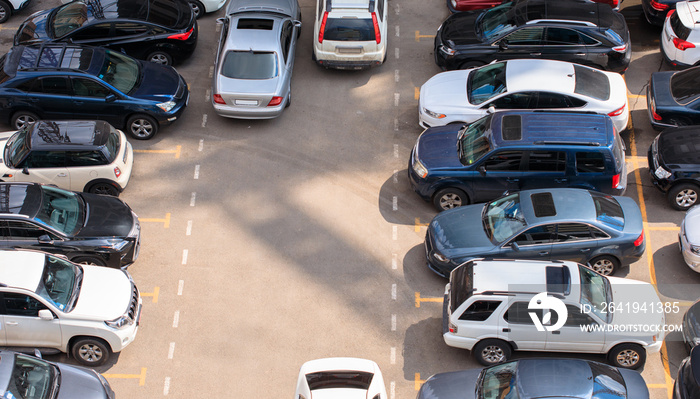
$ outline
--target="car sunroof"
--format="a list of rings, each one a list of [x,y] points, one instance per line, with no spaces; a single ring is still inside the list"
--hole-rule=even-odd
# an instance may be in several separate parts
[[[274,21],[270,19],[258,19],[246,18],[242,18],[238,20],[237,29],[242,29],[265,30],[272,30],[273,28]]]
[[[503,140],[522,140],[521,115],[505,115],[502,120],[502,136]]]
[[[536,217],[541,217],[556,216],[556,210],[551,193],[549,192],[545,192],[541,193],[532,194],[531,196],[534,212]]]

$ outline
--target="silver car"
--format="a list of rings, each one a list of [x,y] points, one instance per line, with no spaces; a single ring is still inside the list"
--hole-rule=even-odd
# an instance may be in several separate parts
[[[213,80],[212,103],[216,112],[223,117],[247,119],[268,119],[278,117],[291,102],[291,80],[297,40],[301,27],[301,11],[297,0],[231,0],[227,8],[226,17],[216,20],[222,25]]]
[[[694,206],[687,211],[684,219],[681,224],[679,236],[679,246],[686,264],[694,271],[700,273],[700,206]]]

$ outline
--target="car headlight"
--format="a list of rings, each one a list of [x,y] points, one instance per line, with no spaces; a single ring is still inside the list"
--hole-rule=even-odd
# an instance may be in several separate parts
[[[663,168],[661,166],[657,168],[654,173],[656,177],[657,177],[660,179],[667,179],[673,175],[668,171]]]
[[[166,112],[168,112],[175,106],[175,102],[173,101],[167,101],[169,102],[160,103],[156,104],[157,106]]]
[[[439,51],[445,55],[450,56],[454,55],[456,52],[455,50],[443,44],[439,46]]]
[[[449,259],[443,255],[436,251],[433,253],[433,257],[437,260],[443,263],[449,263]]]
[[[423,178],[427,177],[428,173],[427,169],[419,160],[415,159],[413,164],[412,167],[414,171],[419,177]]]
[[[690,245],[690,250],[693,254],[698,255],[700,255],[700,246]]]
[[[124,326],[128,325],[130,321],[128,317],[128,315],[123,315],[118,318],[113,320],[107,321],[105,321],[105,324],[110,327],[117,329],[123,328]]]
[[[445,114],[439,113],[434,112],[425,108],[423,108],[423,112],[429,116],[433,118],[440,119],[445,118],[446,116]]]

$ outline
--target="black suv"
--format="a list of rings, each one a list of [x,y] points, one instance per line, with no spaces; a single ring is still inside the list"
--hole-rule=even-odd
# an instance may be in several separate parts
[[[68,42],[76,44],[107,47],[116,51],[120,51],[137,58],[168,65],[179,62],[189,57],[195,49],[197,41],[197,25],[195,16],[188,2],[184,0],[88,0],[72,2],[52,9],[40,11],[27,18],[19,28],[14,38],[14,45],[47,42]]]
[[[698,197],[700,193],[700,154],[698,150],[700,146],[700,126],[687,126],[666,129],[653,140],[648,152],[648,164],[652,181],[657,188],[666,193],[670,205],[677,210],[685,210],[698,203]]]
[[[616,72],[624,72],[630,63],[631,47],[628,27],[623,16],[608,5],[584,0],[516,0],[485,10],[469,11],[453,14],[439,27],[436,35],[434,52],[436,62],[443,70],[463,69],[483,65],[493,61],[520,58],[540,58],[567,61]]]
[[[66,256],[70,260],[74,262],[121,268],[128,266],[138,258],[140,245],[140,225],[137,217],[126,203],[115,197],[102,195],[71,192],[51,186],[34,183],[0,183],[0,248],[16,248],[37,250]]]

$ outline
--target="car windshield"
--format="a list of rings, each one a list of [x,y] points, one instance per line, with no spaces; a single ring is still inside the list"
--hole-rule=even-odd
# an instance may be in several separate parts
[[[506,62],[492,64],[473,70],[469,75],[467,85],[468,99],[470,103],[476,105],[484,103],[497,95],[507,91],[506,82]]]
[[[508,12],[516,2],[507,2],[483,12],[478,18],[475,24],[476,35],[480,36],[486,41],[490,41],[491,39],[509,31],[515,28],[515,24],[509,18],[510,13]]]
[[[82,226],[83,219],[81,211],[82,205],[82,201],[77,193],[59,189],[49,186],[44,185],[40,187],[42,191],[41,206],[35,218],[41,222],[59,231],[68,236],[72,236],[76,234]]]
[[[517,362],[509,362],[484,369],[479,378],[477,385],[478,399],[500,399],[504,398],[513,399],[520,399],[517,386]]]
[[[56,397],[58,387],[60,372],[57,367],[40,359],[18,354],[16,354],[12,374],[5,392],[1,397],[7,399],[15,398],[20,399],[46,399]],[[10,354],[3,356],[10,357]]]
[[[98,74],[98,78],[111,85],[123,93],[130,93],[139,81],[141,70],[139,62],[131,58],[120,53],[109,51],[105,51],[105,60]]]
[[[675,101],[680,104],[686,104],[694,100],[700,96],[700,67],[696,67],[681,72],[675,73],[670,80],[670,85],[671,93]]]
[[[482,217],[483,226],[486,234],[493,242],[497,244],[501,243],[528,225],[520,208],[520,202],[519,193],[515,193],[495,200],[485,205]]]
[[[458,140],[458,148],[460,160],[463,165],[471,165],[480,159],[492,149],[486,133],[489,129],[492,116],[488,115],[470,124],[464,126],[460,132]]]
[[[15,133],[8,141],[5,148],[6,153],[4,155],[6,160],[7,166],[14,168],[18,168],[22,161],[26,158],[30,151],[27,141],[28,132],[27,132],[26,128]]]
[[[611,196],[595,192],[591,192],[591,197],[594,203],[596,212],[596,219],[608,226],[617,230],[622,231],[625,223],[623,209],[615,198]]]
[[[228,51],[225,56],[221,70],[221,74],[226,77],[234,79],[268,79],[276,77],[278,73],[277,56],[275,52],[237,51]]]
[[[78,297],[82,281],[83,271],[81,267],[66,260],[47,254],[45,258],[44,270],[42,276],[42,278],[36,291],[38,295],[50,302],[61,311],[68,312],[73,308]]]
[[[581,297],[580,302],[585,305],[590,305],[591,311],[601,319],[609,323],[610,312],[605,312],[605,305],[611,301],[610,294],[611,296],[608,279],[603,276],[582,265],[579,265]]]
[[[50,25],[52,29],[54,38],[59,38],[68,34],[81,27],[87,20],[87,5],[80,1],[73,1],[59,8],[54,15]]]

